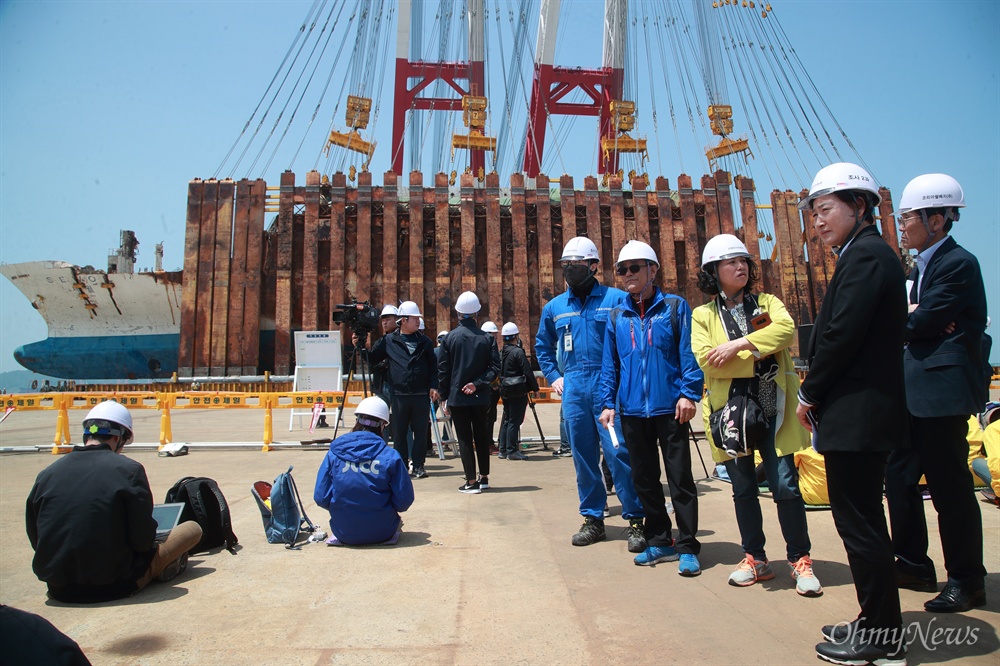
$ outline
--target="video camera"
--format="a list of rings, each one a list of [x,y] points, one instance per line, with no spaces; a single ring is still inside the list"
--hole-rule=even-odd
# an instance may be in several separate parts
[[[379,311],[366,300],[360,304],[355,297],[350,304],[338,304],[334,307],[339,311],[333,312],[331,317],[334,324],[348,324],[354,332],[360,335],[370,333],[376,329],[379,323]]]

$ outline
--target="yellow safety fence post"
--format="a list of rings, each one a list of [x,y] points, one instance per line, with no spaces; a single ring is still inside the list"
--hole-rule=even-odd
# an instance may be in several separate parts
[[[161,408],[162,410],[160,423],[159,444],[159,449],[162,449],[164,446],[172,441],[172,437],[169,400],[165,395],[161,398],[158,398],[158,402],[161,402]]]
[[[70,444],[70,432],[66,396],[61,394],[53,399],[59,403],[57,418],[56,431],[51,454],[56,455],[69,452],[73,448],[70,446],[62,446]]]
[[[264,430],[262,452],[267,452],[273,449],[271,445],[273,438],[272,400],[272,394],[267,394],[261,397],[264,398],[266,403],[264,421]]]

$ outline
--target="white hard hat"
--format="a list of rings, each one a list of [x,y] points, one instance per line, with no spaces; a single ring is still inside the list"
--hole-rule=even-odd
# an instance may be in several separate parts
[[[437,336],[438,338],[439,339],[446,336],[447,336],[448,332],[447,330],[440,330]]]
[[[797,205],[800,210],[808,208],[812,201],[819,197],[839,191],[857,190],[872,194],[875,198],[875,206],[882,202],[876,183],[867,170],[855,164],[843,162],[838,162],[823,168],[816,175],[810,188],[808,196]]]
[[[381,420],[385,425],[389,420],[389,409],[387,403],[381,398],[376,396],[372,396],[362,400],[355,410],[355,417],[365,425],[378,425],[373,423],[364,423],[364,419],[358,418],[364,416],[369,416]]]
[[[419,308],[415,302],[411,301],[403,301],[396,310],[396,315],[399,317],[405,317],[412,316],[421,317],[422,315]]]
[[[455,309],[459,314],[464,314],[469,315],[478,313],[482,307],[479,299],[476,294],[470,291],[466,291],[460,294],[456,302]]]
[[[490,333],[497,333],[499,329],[497,327],[495,323],[491,321],[486,321],[480,327],[483,332]]]
[[[961,208],[965,207],[964,198],[964,192],[957,180],[947,174],[924,174],[913,179],[905,187],[900,198],[899,206],[895,214],[900,215],[910,211],[928,208],[949,207]]]
[[[380,317],[394,316],[398,316],[398,311],[396,307],[386,303],[381,312]]]
[[[749,258],[751,256],[743,242],[737,237],[731,234],[720,234],[715,236],[707,241],[703,251],[701,267],[703,268],[710,263],[736,257],[745,257]]]
[[[425,323],[423,317],[420,317],[419,322],[419,326],[418,330],[425,330]]]
[[[502,330],[502,336],[508,336],[517,335],[519,334],[519,330],[516,324],[512,322],[508,322],[503,325]]]
[[[619,254],[616,265],[631,260],[642,260],[654,263],[658,266],[659,264],[657,257],[652,247],[645,243],[637,240],[630,240],[624,245]]]
[[[574,237],[567,242],[565,246],[560,261],[574,260],[600,260],[597,248],[593,241],[585,237]]]
[[[116,402],[109,400],[100,403],[91,409],[83,421],[84,437],[88,435],[116,435],[124,442],[123,446],[131,442],[133,438],[133,424],[131,414],[127,408]]]

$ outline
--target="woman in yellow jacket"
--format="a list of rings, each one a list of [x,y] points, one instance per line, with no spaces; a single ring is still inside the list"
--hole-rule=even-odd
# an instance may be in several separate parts
[[[752,295],[752,290],[759,277],[759,270],[743,243],[733,235],[723,233],[707,241],[698,282],[701,290],[716,298],[694,310],[691,336],[693,352],[703,371],[708,389],[703,404],[706,433],[711,433],[709,415],[725,406],[734,379],[750,379],[768,427],[767,435],[756,446],[763,459],[767,481],[776,505],[792,578],[796,581],[796,591],[803,596],[819,596],[823,589],[813,573],[805,508],[799,489],[794,453],[809,446],[808,434],[796,419],[798,380],[788,348],[792,342],[796,326],[779,299],[769,294]],[[746,557],[729,577],[729,584],[742,587],[775,577],[765,554],[765,538],[752,449],[734,459],[716,445],[712,458],[725,464],[732,482],[736,516]]]

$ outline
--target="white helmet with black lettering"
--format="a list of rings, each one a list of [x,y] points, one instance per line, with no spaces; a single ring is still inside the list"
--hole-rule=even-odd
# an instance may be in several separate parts
[[[956,179],[946,174],[935,173],[921,175],[910,181],[903,190],[899,203],[899,208],[894,212],[898,216],[908,212],[932,208],[943,208],[950,209],[945,214],[945,219],[955,221],[959,220],[959,213],[958,208],[965,207],[963,189]]]
[[[711,263],[737,257],[743,257],[750,258],[750,254],[745,245],[739,238],[731,234],[720,234],[713,237],[707,241],[703,251],[701,267],[704,268]]]
[[[600,259],[596,245],[589,238],[583,237],[574,237],[567,242],[564,248],[560,261],[589,260],[599,261]]]
[[[479,299],[476,294],[470,291],[466,291],[461,293],[456,301],[455,308],[456,312],[462,315],[473,315],[478,313],[481,309],[481,304]]]
[[[838,162],[823,168],[817,173],[810,188],[809,193],[798,205],[799,210],[810,208],[813,201],[817,198],[840,191],[859,191],[864,192],[872,196],[874,200],[872,204],[873,208],[881,202],[881,197],[874,179],[867,170],[855,164],[843,162]]]
[[[389,420],[389,409],[387,403],[381,398],[376,396],[372,396],[362,400],[355,410],[355,416],[358,422],[364,425],[376,427],[385,426]]]
[[[629,240],[622,248],[617,259],[616,266],[628,261],[638,260],[650,262],[654,264],[659,265],[658,259],[652,247],[646,243],[636,240]]]
[[[84,441],[90,436],[99,435],[115,435],[119,437],[121,448],[132,442],[134,435],[132,418],[128,409],[119,403],[109,400],[100,403],[91,409],[83,421]]]

